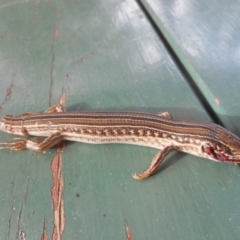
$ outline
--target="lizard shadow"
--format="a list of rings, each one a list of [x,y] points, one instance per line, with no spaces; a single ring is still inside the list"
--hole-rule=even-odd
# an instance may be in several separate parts
[[[169,157],[167,157],[159,167],[156,172],[151,176],[155,176],[153,175],[160,173],[166,169],[173,165],[177,162],[184,158],[187,154],[188,153],[180,152],[175,152],[174,154]]]

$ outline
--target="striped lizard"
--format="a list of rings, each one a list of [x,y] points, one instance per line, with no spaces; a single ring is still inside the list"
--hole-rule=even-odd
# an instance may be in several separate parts
[[[148,169],[142,172],[133,174],[133,177],[140,180],[148,177],[154,173],[168,154],[173,151],[181,151],[219,162],[228,162],[236,165],[240,164],[240,138],[235,135],[226,129],[213,123],[182,121],[173,120],[171,116],[168,112],[162,112],[156,115],[142,113],[130,112],[67,112],[65,109],[65,94],[63,94],[56,105],[52,106],[43,113],[39,113],[31,112],[16,116],[7,115],[3,116],[0,122],[0,130],[8,133],[25,136],[30,135],[47,137],[42,140],[31,140],[24,138],[18,138],[13,142],[6,142],[0,143],[0,149],[5,149],[18,150],[29,149],[37,151],[43,151],[56,145],[65,140],[97,144],[110,143],[118,143],[131,144],[156,148],[160,150],[153,159]]]

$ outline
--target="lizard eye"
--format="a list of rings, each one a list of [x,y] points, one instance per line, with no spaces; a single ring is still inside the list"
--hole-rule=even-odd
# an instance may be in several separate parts
[[[232,154],[234,152],[228,147],[226,147],[226,150],[225,150],[227,154]]]

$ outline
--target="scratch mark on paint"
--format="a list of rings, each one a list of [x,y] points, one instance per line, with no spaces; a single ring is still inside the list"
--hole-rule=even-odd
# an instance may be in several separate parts
[[[21,228],[22,215],[23,209],[23,203],[21,203],[21,206],[18,218],[18,229],[17,233],[18,237],[18,240],[26,240],[26,235],[25,230],[24,232]]]
[[[21,202],[21,206],[18,218],[18,233],[20,233],[20,229],[22,217],[22,212],[23,206]]]
[[[13,84],[12,82],[10,86],[6,91],[6,94],[4,99],[0,107],[0,112],[1,112],[4,106],[4,105],[6,102],[10,97],[12,92]]]
[[[25,231],[21,229],[22,216],[24,203],[25,203],[27,199],[29,186],[29,182],[31,170],[31,167],[32,165],[30,161],[29,173],[26,187],[26,190],[24,194],[23,199],[24,200],[21,204],[21,206],[18,219],[18,232],[17,230],[18,236],[18,240],[27,240]]]
[[[98,51],[92,51],[91,53],[81,58],[74,61],[70,64],[70,67],[73,66],[77,65],[84,62],[95,55],[97,52]]]
[[[9,240],[10,238],[11,223],[12,219],[13,211],[15,210],[14,205],[15,200],[14,199],[11,207],[11,208],[9,220],[8,223],[9,221],[8,228],[8,233],[7,234],[8,238],[7,239]]]
[[[10,183],[12,183],[12,191],[11,193],[12,197],[13,201],[12,199],[12,204],[11,208],[10,213],[8,224],[8,228],[7,237],[8,240],[10,239],[10,234],[11,228],[12,216],[15,209],[15,198],[13,192],[14,192],[15,178],[14,176],[14,180]]]
[[[125,220],[125,228],[127,239],[128,240],[134,240],[133,234],[132,233],[127,223],[126,222]]]
[[[54,215],[54,227],[52,237],[53,240],[62,240],[65,223],[64,210],[64,201],[63,197],[64,181],[62,171],[62,156],[63,146],[57,148],[56,154],[52,161],[51,166],[53,182],[53,186],[51,190],[51,195],[53,203]]]
[[[50,81],[49,98],[49,106],[53,105],[52,104],[51,101],[52,103],[52,92],[54,77],[55,58],[55,48],[56,38],[60,36],[60,31],[59,33],[57,19],[60,15],[60,14],[61,13],[57,12],[54,23],[53,31],[52,46],[52,59],[50,75]]]
[[[24,201],[26,202],[28,196],[29,182],[31,171],[31,167],[32,165],[30,161],[29,174],[27,182],[26,191],[24,195]]]

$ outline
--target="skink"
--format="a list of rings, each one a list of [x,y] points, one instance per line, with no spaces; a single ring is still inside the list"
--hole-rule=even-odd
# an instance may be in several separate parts
[[[240,138],[235,135],[226,129],[213,123],[182,121],[173,120],[171,116],[168,112],[164,112],[154,115],[142,113],[128,112],[66,112],[64,106],[66,97],[63,93],[57,104],[48,109],[43,113],[30,112],[17,116],[4,115],[0,122],[0,129],[5,132],[18,135],[25,135],[42,136],[47,138],[40,140],[16,139],[16,141],[0,143],[0,149],[7,149],[18,150],[29,149],[37,151],[43,151],[60,143],[65,140],[75,141],[98,144],[109,143],[118,143],[131,144],[156,148],[161,149],[156,155],[152,161],[150,167],[145,171],[133,174],[134,179],[143,179],[148,177],[153,174],[160,165],[166,156],[172,151],[181,151],[205,158],[220,162],[228,162],[237,165],[240,163]]]

